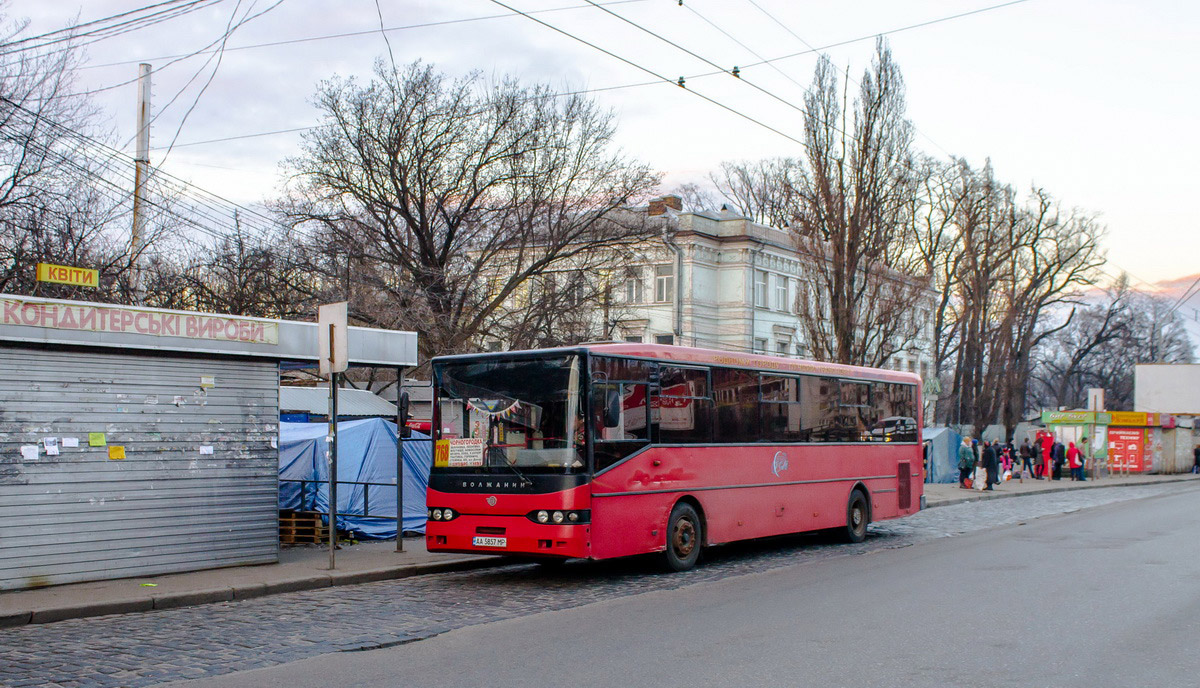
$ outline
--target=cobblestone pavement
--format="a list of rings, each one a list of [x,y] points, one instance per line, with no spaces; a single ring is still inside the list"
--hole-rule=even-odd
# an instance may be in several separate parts
[[[555,570],[524,564],[467,572],[428,576],[278,595],[264,598],[163,611],[83,619],[0,630],[0,686],[63,686],[136,687],[183,679],[213,676],[288,662],[329,652],[374,649],[420,640],[456,628],[578,606],[613,598],[681,587],[836,556],[864,554],[1116,502],[1196,489],[1193,485],[1171,484],[1078,491],[969,503],[928,510],[906,519],[872,524],[867,541],[856,545],[835,544],[811,535],[713,548],[698,568],[682,574],[659,574],[655,563],[644,559],[570,564]]]

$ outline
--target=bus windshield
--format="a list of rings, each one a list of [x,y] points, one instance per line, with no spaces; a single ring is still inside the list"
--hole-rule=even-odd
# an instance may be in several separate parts
[[[452,468],[460,472],[494,473],[508,471],[540,473],[580,472],[585,468],[581,394],[580,358],[576,354],[534,359],[452,361],[435,363],[434,377],[442,416],[440,438],[482,440],[482,456],[478,462],[460,462]]]

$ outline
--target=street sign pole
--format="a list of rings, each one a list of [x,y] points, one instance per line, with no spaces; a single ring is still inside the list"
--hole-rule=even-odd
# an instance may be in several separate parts
[[[347,337],[348,315],[348,302],[320,305],[318,315],[319,374],[329,379],[330,398],[329,405],[329,429],[327,437],[328,452],[327,456],[329,483],[328,495],[329,499],[329,569],[333,570],[336,564],[337,528],[336,520],[337,510],[337,420],[338,416],[337,397],[341,373],[347,369],[348,352]]]
[[[337,496],[337,477],[338,473],[337,450],[337,433],[338,401],[337,397],[339,378],[339,373],[330,373],[330,394],[328,444],[329,460],[328,464],[329,482],[329,569],[334,570],[336,565],[335,556],[337,541],[337,535],[336,518],[338,501]]]
[[[408,412],[408,395],[403,389],[404,367],[397,367],[397,413],[396,420],[397,434],[396,469],[396,552],[403,552],[403,491],[404,473],[403,450]]]

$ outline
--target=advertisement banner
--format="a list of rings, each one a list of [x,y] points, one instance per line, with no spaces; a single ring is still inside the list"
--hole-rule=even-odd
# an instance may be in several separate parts
[[[276,345],[278,341],[278,323],[253,319],[195,313],[177,313],[121,307],[44,302],[28,302],[15,298],[0,298],[0,324],[81,331],[125,333]]]

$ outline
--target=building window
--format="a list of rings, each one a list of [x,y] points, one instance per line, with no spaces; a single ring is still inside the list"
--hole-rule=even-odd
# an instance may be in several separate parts
[[[660,265],[655,267],[655,302],[669,302],[674,299],[675,281],[673,269],[671,265]]]
[[[670,345],[674,344],[674,334],[661,334],[659,335],[655,335],[655,344],[661,344]]]
[[[910,359],[907,363],[908,372],[912,373],[916,373],[916,361]]]
[[[763,308],[767,308],[768,275],[767,271],[755,270],[754,297],[754,303],[755,307]]]
[[[764,354],[767,352],[767,348],[768,344],[767,339],[763,338],[754,338],[754,353]]]
[[[503,344],[499,341],[493,340],[485,343],[485,352],[498,352],[503,350]]]
[[[927,380],[929,376],[929,364],[924,361],[920,363],[920,374],[922,378]]]
[[[781,311],[788,311],[788,278],[781,275],[775,275],[775,298],[774,309]]]
[[[643,281],[639,275],[627,277],[624,287],[624,295],[626,303],[637,304],[644,303]]]
[[[643,343],[643,337],[639,335],[627,335],[623,337],[625,342],[634,343]]]
[[[780,340],[781,341],[777,341],[776,353],[780,356],[786,357],[788,355],[790,347],[788,342]]]

